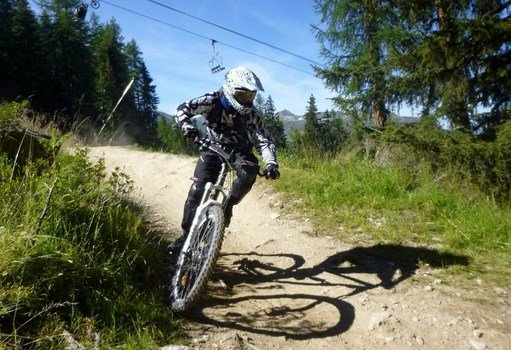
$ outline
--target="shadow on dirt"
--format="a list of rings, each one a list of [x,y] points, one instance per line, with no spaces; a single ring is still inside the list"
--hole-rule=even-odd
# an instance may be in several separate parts
[[[376,245],[368,247],[359,247],[332,255],[319,264],[309,268],[304,267],[306,261],[302,256],[291,254],[261,254],[254,252],[243,254],[223,254],[213,279],[221,284],[223,288],[214,288],[208,297],[204,298],[200,309],[189,317],[196,322],[271,336],[302,340],[338,335],[349,329],[353,323],[355,316],[354,307],[342,299],[376,288],[391,289],[414,274],[419,267],[426,264],[434,268],[446,268],[453,265],[469,265],[468,257],[439,252],[428,248],[397,245]],[[289,285],[318,286],[317,294],[299,294],[282,293],[284,286]],[[221,317],[207,315],[206,308],[226,309],[226,313]],[[332,317],[321,317],[326,314],[330,315],[334,312],[338,314],[335,322],[326,322]],[[238,305],[237,310],[243,310],[243,314],[236,312],[229,312],[229,306]],[[242,296],[237,296],[240,292],[233,293],[233,288],[243,285]],[[229,264],[221,265],[224,260],[230,260]],[[261,296],[261,290],[268,290]],[[233,265],[238,267],[233,270]]]

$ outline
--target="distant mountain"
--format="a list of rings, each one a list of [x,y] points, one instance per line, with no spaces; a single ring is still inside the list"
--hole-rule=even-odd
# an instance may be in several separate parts
[[[283,110],[277,113],[282,121],[292,121],[303,120],[303,116],[299,116],[286,109]]]
[[[416,117],[402,116],[401,116],[391,113],[390,120],[397,124],[411,124],[419,121],[420,119]]]
[[[174,119],[174,116],[167,113],[160,111],[158,111],[156,112],[158,116],[162,116],[168,120],[170,120]]]
[[[277,113],[283,122],[285,132],[288,136],[292,129],[296,129],[300,130],[303,129],[305,122],[304,116],[299,116],[286,109],[285,109]],[[351,117],[342,113],[343,112],[336,112],[332,117],[331,112],[329,112],[330,116],[329,118],[325,118],[325,113],[320,111],[317,115],[317,118],[320,123],[335,119],[340,119],[347,123],[347,125],[351,125]],[[396,114],[391,113],[389,120],[398,124],[410,124],[419,121],[419,119],[414,117],[404,116],[400,116]],[[367,122],[367,126],[372,126],[372,121]]]

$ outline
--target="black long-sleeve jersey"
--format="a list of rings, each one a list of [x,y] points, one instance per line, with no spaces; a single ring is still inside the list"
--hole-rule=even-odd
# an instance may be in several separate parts
[[[205,117],[208,135],[211,140],[228,147],[239,148],[244,148],[254,146],[262,157],[264,162],[268,165],[273,164],[277,165],[277,160],[275,146],[273,141],[258,112],[254,109],[247,115],[240,114],[233,109],[225,108],[222,104],[221,99],[223,95],[223,90],[211,92],[181,104],[177,109],[176,114],[176,119],[180,127],[184,130],[187,125],[192,125],[191,118],[198,115],[202,115]]]

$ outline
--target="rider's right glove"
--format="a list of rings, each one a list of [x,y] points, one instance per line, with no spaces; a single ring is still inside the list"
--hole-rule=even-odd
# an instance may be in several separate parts
[[[274,164],[269,164],[268,167],[268,174],[269,178],[273,179],[277,179],[280,177],[280,173],[278,169],[278,165]]]
[[[197,129],[190,124],[184,124],[182,127],[183,134],[187,137],[193,140],[195,140],[199,135],[199,133]]]

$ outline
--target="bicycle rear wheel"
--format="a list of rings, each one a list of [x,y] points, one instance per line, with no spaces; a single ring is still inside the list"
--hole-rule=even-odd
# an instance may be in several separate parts
[[[175,312],[183,312],[189,310],[194,304],[204,291],[207,284],[211,276],[219,254],[223,238],[224,228],[224,218],[223,213],[220,207],[213,205],[206,210],[205,215],[199,219],[199,223],[191,233],[190,231],[189,244],[186,244],[181,251],[177,262],[175,275],[172,280],[171,293],[171,309]]]

